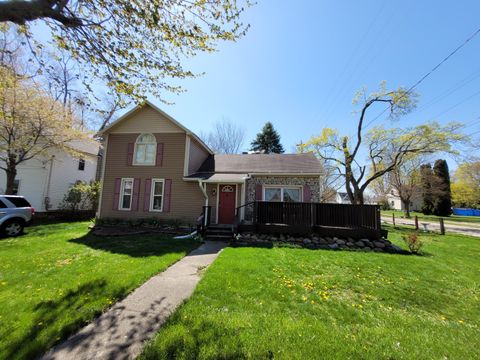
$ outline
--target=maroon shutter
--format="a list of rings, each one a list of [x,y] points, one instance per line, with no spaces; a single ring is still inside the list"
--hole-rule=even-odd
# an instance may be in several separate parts
[[[163,164],[163,160],[164,144],[162,143],[157,143],[156,156],[156,166],[162,166]]]
[[[304,185],[303,188],[303,202],[311,202],[311,190],[309,185]]]
[[[134,143],[128,143],[127,150],[127,166],[131,166],[133,162],[134,147]]]
[[[121,182],[121,178],[116,178],[115,181],[114,194],[112,208],[114,210],[118,210],[119,206],[119,201]]]
[[[163,212],[168,212],[170,211],[171,195],[171,186],[172,180],[170,179],[166,179],[165,182],[164,196],[163,203]]]
[[[255,200],[260,201],[261,201],[263,196],[262,191],[263,189],[261,184],[256,184],[255,187]]]
[[[132,209],[132,211],[138,211],[139,190],[140,188],[140,181],[139,177],[134,179],[133,190]]]
[[[150,207],[150,200],[151,184],[152,180],[150,178],[145,180],[144,197],[144,211],[149,211]]]

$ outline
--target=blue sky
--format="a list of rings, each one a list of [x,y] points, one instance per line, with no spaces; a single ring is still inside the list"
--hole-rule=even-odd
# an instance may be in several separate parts
[[[255,6],[247,10],[243,21],[250,23],[251,28],[247,35],[235,43],[222,44],[217,53],[200,55],[187,61],[193,70],[207,72],[203,77],[180,82],[188,92],[177,95],[165,94],[174,105],[162,104],[153,98],[149,98],[196,133],[209,130],[214,122],[226,117],[246,129],[245,149],[266,121],[271,121],[280,133],[285,149],[290,152],[300,140],[306,141],[311,135],[319,133],[323,127],[335,127],[346,133],[352,130],[357,121],[351,101],[356,91],[364,86],[374,90],[380,81],[386,80],[389,87],[410,86],[446,56],[480,26],[480,1],[468,1],[313,1],[259,0]],[[419,110],[393,124],[381,118],[375,122],[395,126],[409,126],[434,119],[443,123],[453,120],[476,124],[467,128],[470,133],[480,130],[480,34],[417,88],[420,96]],[[383,108],[377,108],[370,113],[369,118],[375,117]]]

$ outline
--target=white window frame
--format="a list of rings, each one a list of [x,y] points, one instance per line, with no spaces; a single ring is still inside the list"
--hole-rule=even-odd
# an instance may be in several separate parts
[[[138,166],[154,166],[156,165],[157,143],[155,135],[151,133],[141,133],[137,138],[134,145],[134,151],[133,155],[132,164]],[[139,144],[142,145],[154,144],[154,152],[153,161],[152,163],[138,162],[137,161],[137,148]],[[152,136],[155,141],[154,143],[139,143],[139,139],[144,135],[148,135]]]
[[[151,184],[150,194],[150,198],[149,211],[152,212],[163,212],[164,203],[165,183],[165,179],[155,178],[156,179],[152,179]],[[161,202],[161,208],[159,209],[153,209],[154,199],[155,193],[154,195],[155,183],[160,182],[162,183],[162,192],[161,197],[162,195]]]
[[[281,192],[281,202],[283,202],[284,196],[284,189],[298,189],[299,191],[299,202],[303,202],[303,186],[299,185],[272,185],[268,184],[270,185],[265,185],[263,186],[262,197],[263,201],[267,201],[265,196],[266,190],[267,189],[276,188],[280,188]]]
[[[120,189],[118,206],[118,210],[125,211],[131,211],[134,193],[134,179],[132,178],[122,178],[121,181],[121,185]],[[128,180],[132,182],[132,191],[130,195],[130,203],[128,208],[124,208],[122,207],[123,203],[124,192],[125,188],[125,184]]]

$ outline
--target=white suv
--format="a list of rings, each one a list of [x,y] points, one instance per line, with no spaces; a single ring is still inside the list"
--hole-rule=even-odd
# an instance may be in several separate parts
[[[23,196],[5,195],[0,195],[0,234],[7,236],[17,236],[23,233],[24,227],[29,225],[32,221],[35,210]]]

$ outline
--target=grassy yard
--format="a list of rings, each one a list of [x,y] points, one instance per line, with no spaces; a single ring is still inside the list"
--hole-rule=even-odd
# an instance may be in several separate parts
[[[480,217],[451,215],[448,217],[443,217],[445,220],[445,222],[454,222],[469,223],[473,225],[476,225],[480,226]],[[425,215],[419,212],[410,212],[412,220],[416,216],[418,216],[419,220],[428,220],[437,222],[440,217],[433,215]],[[396,218],[404,217],[404,212],[396,210],[382,210],[381,213],[382,216],[392,217],[393,212]]]
[[[480,338],[480,269],[479,265],[480,239],[461,235],[432,235],[423,237],[426,243],[424,256],[393,255],[388,254],[279,248],[227,248],[207,271],[191,299],[174,314],[152,342],[145,349],[142,359],[213,359],[217,358],[228,359],[312,359],[316,358],[335,359],[471,359],[480,357],[478,342]],[[408,230],[395,230],[390,227],[390,237],[399,245],[401,233]]]
[[[42,353],[55,343],[63,339],[88,322],[112,304],[140,285],[150,277],[168,267],[198,245],[195,241],[164,239],[154,236],[142,236],[114,238],[100,238],[88,234],[88,222],[42,225],[28,229],[26,235],[16,238],[0,239],[0,359],[30,359]]]

